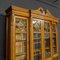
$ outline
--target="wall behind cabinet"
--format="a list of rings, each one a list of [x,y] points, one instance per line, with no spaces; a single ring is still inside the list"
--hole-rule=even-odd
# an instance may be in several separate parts
[[[5,29],[6,25],[5,27],[6,22],[5,24],[6,20],[5,22],[5,16],[4,15],[0,15],[0,60],[5,60],[6,58],[5,57],[6,51],[5,53],[6,49],[6,42],[5,44],[6,40],[5,38],[6,34],[5,36],[6,32]]]

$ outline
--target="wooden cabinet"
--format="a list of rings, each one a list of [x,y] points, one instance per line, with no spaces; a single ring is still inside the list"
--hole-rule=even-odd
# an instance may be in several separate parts
[[[10,6],[6,11],[6,60],[59,60],[58,57],[59,57],[58,46],[58,18],[55,17],[51,15],[51,14],[48,10],[44,10],[41,8],[40,8],[36,10],[31,10],[18,7],[14,6]]]

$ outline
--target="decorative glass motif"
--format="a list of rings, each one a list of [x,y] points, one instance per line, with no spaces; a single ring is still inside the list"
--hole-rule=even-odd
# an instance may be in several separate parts
[[[16,33],[25,32],[26,32],[27,28],[27,21],[24,19],[22,19],[16,18]]]
[[[54,24],[52,24],[52,32],[56,32],[56,25]]]
[[[41,21],[39,20],[33,20],[33,31],[36,32],[40,32],[41,30]]]
[[[48,22],[44,22],[44,31],[46,32],[50,32],[50,23]]]

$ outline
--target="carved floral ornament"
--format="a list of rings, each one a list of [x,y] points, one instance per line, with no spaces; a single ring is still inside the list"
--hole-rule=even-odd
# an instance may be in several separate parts
[[[57,18],[51,14],[49,10],[48,9],[46,10],[40,7],[41,8],[35,9],[37,10],[32,10],[33,13],[36,13],[37,11],[37,14],[50,17],[55,19],[60,20],[59,18]]]
[[[52,14],[48,11],[50,10],[46,10],[40,7],[41,8],[39,8],[35,11],[39,11],[42,15],[47,15],[48,17],[48,15],[52,16]]]

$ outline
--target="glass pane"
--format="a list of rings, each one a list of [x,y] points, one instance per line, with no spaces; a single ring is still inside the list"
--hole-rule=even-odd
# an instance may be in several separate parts
[[[40,43],[35,43],[34,45],[34,49],[40,49],[41,47]]]
[[[41,44],[41,39],[34,39],[34,43],[39,43],[40,42]]]
[[[34,34],[34,38],[41,38],[41,34],[35,33]]]
[[[50,34],[48,33],[46,33],[44,34],[45,38],[49,38],[50,36]]]
[[[52,31],[55,32],[56,32],[56,25],[54,24],[52,24]]]
[[[56,33],[51,34],[54,36],[51,37],[56,38]]]
[[[16,41],[21,40],[26,40],[26,34],[21,34],[23,33],[19,34],[16,34]]]
[[[22,56],[18,56],[17,55],[16,60],[26,60],[26,56],[24,55],[20,55]]]
[[[49,58],[51,56],[51,52],[50,43],[50,33],[45,33],[44,37],[45,36],[44,44],[45,42],[45,58]]]
[[[41,44],[41,39],[34,39],[34,60],[39,59],[37,60],[42,60],[42,55]]]
[[[27,20],[25,19],[16,18],[15,23],[15,27],[16,31],[15,29],[16,33],[16,60],[28,60],[26,59],[27,49],[27,33],[23,33],[26,32],[27,32]]]
[[[16,18],[16,33],[22,32],[26,32],[27,28],[27,21],[24,19],[22,19]]]
[[[33,53],[36,55],[41,54],[41,49],[39,52],[38,50]]]
[[[16,42],[16,55],[21,55],[26,54],[26,42]]]
[[[46,38],[45,41],[45,48],[50,48],[50,38]]]
[[[53,53],[56,54],[57,53],[56,42],[56,33],[53,33],[52,44],[53,42]]]
[[[52,43],[53,41],[53,47],[56,47],[56,38],[53,38]]]
[[[53,47],[53,53],[56,54],[57,52],[57,48],[55,47]]]
[[[41,30],[41,21],[39,20],[33,20],[33,31],[36,32],[40,32]]]
[[[45,52],[45,58],[49,58],[51,55],[50,49],[46,49]]]
[[[35,56],[34,55],[34,60],[42,60],[42,56],[43,55],[39,54]]]
[[[49,22],[44,22],[44,30],[45,32],[49,32],[50,30],[50,26]]]

